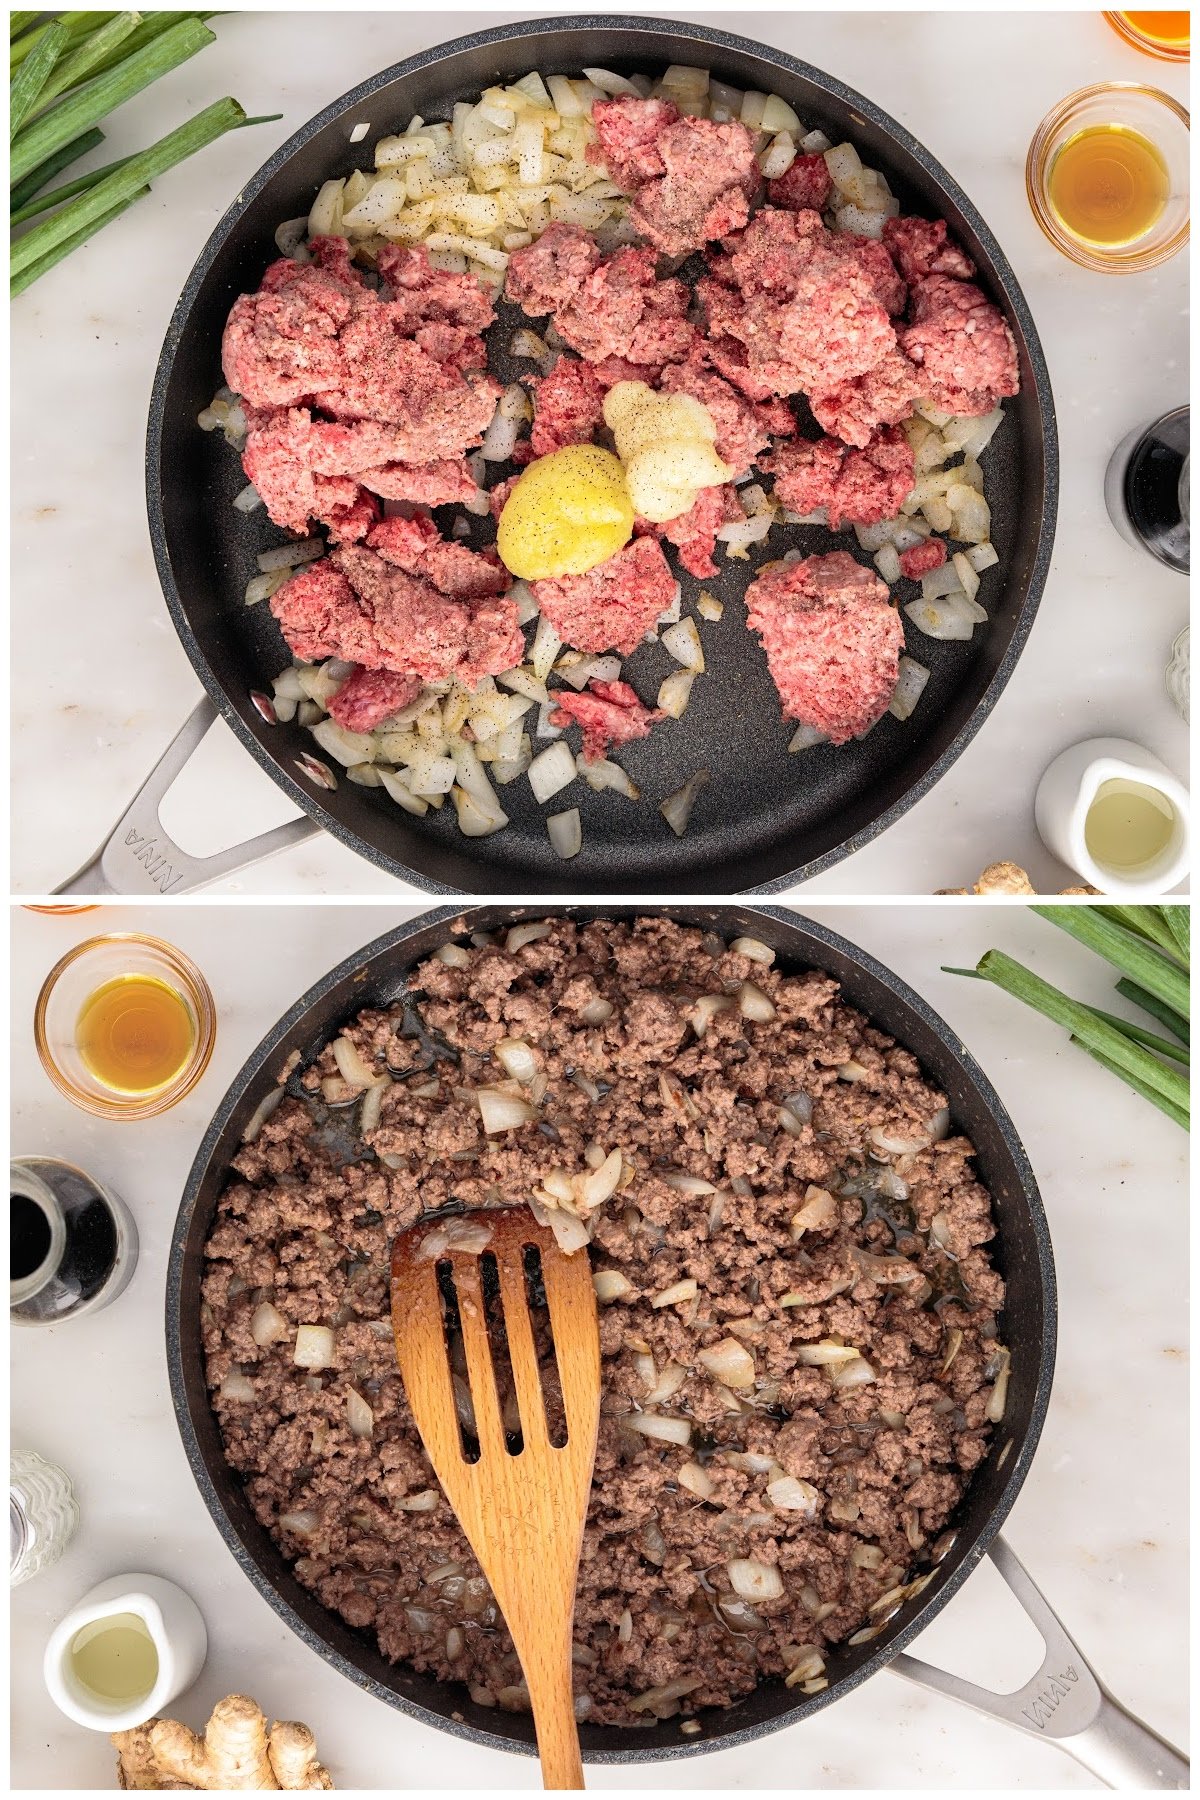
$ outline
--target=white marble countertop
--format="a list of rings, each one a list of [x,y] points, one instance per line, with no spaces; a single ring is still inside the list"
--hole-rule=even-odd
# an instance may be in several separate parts
[[[163,1354],[163,1288],[171,1226],[193,1154],[229,1080],[293,998],[337,961],[411,914],[404,908],[187,907],[56,918],[13,912],[13,1150],[75,1159],[128,1200],[141,1233],[141,1260],[129,1291],[94,1319],[13,1334],[12,1441],[62,1464],[76,1480],[83,1522],[62,1563],[13,1592],[11,1785],[19,1789],[112,1787],[113,1758],[105,1739],[76,1727],[54,1709],[40,1681],[41,1654],[53,1624],[99,1579],[139,1569],[173,1577],[194,1595],[209,1625],[209,1660],[197,1684],[172,1709],[195,1727],[225,1692],[249,1691],[270,1711],[310,1722],[339,1787],[490,1791],[537,1787],[532,1763],[456,1741],[368,1698],[296,1640],[235,1566],[192,1483],[172,1417]],[[1176,1744],[1187,1734],[1187,1144],[1178,1129],[1067,1044],[1060,1032],[996,991],[939,973],[997,944],[1059,976],[1080,997],[1104,1003],[1107,985],[1090,955],[1020,908],[970,906],[808,909],[815,918],[863,945],[920,990],[963,1036],[1010,1108],[1040,1182],[1055,1244],[1061,1308],[1057,1377],[1040,1449],[1005,1533],[1112,1691]],[[200,963],[219,1002],[215,1058],[197,1090],[170,1114],[139,1125],[94,1121],[56,1094],[35,1059],[30,1022],[39,982],[65,949],[101,927],[164,931]],[[799,1727],[734,1750],[653,1768],[598,1767],[588,1772],[592,1788],[721,1789],[1086,1789],[1095,1783],[1060,1751],[883,1674]],[[1022,1685],[1040,1661],[1035,1634],[986,1563],[919,1640],[920,1655],[1005,1690]]]
[[[281,109],[280,123],[233,134],[155,184],[153,195],[24,295],[14,306],[12,338],[14,620],[13,887],[27,894],[51,889],[92,854],[189,711],[200,689],[159,596],[142,498],[144,421],[160,340],[194,257],[240,183],[310,115],[372,71],[511,13],[494,11],[299,12],[226,14],[215,21],[218,43],[125,108],[99,158],[143,145],[199,103],[232,91],[252,110]],[[992,860],[1015,859],[1049,892],[1073,879],[1038,841],[1031,802],[1039,774],[1059,750],[1088,735],[1113,734],[1140,740],[1186,778],[1187,732],[1162,690],[1169,645],[1186,620],[1187,582],[1126,545],[1108,523],[1100,487],[1109,452],[1131,430],[1181,402],[1187,391],[1187,264],[1184,256],[1143,276],[1105,277],[1079,269],[1051,248],[1033,221],[1024,195],[1024,151],[1041,117],[1064,94],[1101,78],[1151,81],[1186,99],[1188,71],[1139,56],[1094,13],[975,12],[968,8],[943,13],[699,12],[692,17],[786,49],[846,80],[900,119],[954,173],[995,231],[1022,282],[1045,346],[1058,408],[1064,476],[1054,565],[1031,642],[992,719],[947,776],[890,832],[806,888],[806,893],[915,893],[968,884]],[[165,819],[187,849],[207,853],[293,815],[288,801],[221,725],[172,795]],[[401,894],[410,892],[325,835],[220,885],[220,892]]]

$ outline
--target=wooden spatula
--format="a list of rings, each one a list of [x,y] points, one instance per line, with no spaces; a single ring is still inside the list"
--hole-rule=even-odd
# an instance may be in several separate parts
[[[392,1261],[392,1311],[395,1343],[408,1401],[427,1453],[508,1625],[529,1689],[545,1789],[584,1788],[572,1692],[572,1628],[577,1571],[596,1446],[600,1399],[600,1363],[595,1294],[587,1254],[564,1255],[553,1235],[522,1208],[469,1213],[451,1227],[417,1226],[395,1242]],[[557,1449],[551,1440],[526,1283],[526,1250],[538,1252],[552,1333],[565,1423],[565,1442]],[[521,1447],[514,1455],[502,1413],[485,1308],[482,1261],[493,1257],[519,1415]],[[448,1352],[439,1266],[448,1262],[457,1303],[478,1442],[478,1460],[466,1460]]]

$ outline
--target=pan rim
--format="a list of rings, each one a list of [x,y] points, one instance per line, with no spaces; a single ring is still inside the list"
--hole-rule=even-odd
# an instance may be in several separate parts
[[[996,1502],[954,1571],[926,1591],[908,1623],[849,1674],[839,1676],[806,1703],[712,1738],[701,1735],[664,1746],[628,1746],[585,1750],[584,1763],[657,1763],[737,1748],[801,1722],[886,1668],[937,1616],[986,1555],[1023,1487],[1039,1445],[1049,1403],[1056,1359],[1058,1312],[1056,1274],[1049,1225],[1037,1180],[1017,1128],[989,1077],[960,1038],[908,983],[859,945],[793,909],[766,906],[749,909],[807,937],[816,951],[845,957],[932,1032],[980,1095],[1012,1158],[1028,1208],[1044,1314],[1038,1370],[1027,1427]],[[536,1756],[535,1746],[438,1713],[367,1676],[304,1621],[255,1561],[227,1511],[208,1469],[188,1403],[181,1324],[184,1253],[199,1193],[218,1144],[244,1094],[295,1027],[329,991],[426,929],[466,921],[500,911],[510,920],[606,911],[605,904],[551,902],[495,903],[429,909],[363,945],[310,985],[260,1041],[233,1078],[197,1149],[172,1229],[165,1295],[165,1335],[172,1406],[188,1464],[205,1505],[225,1545],[255,1589],[298,1638],[362,1691],[424,1724],[467,1741],[514,1754]],[[649,909],[713,923],[729,906],[684,902],[646,903]],[[622,910],[638,912],[637,902]]]
[[[208,238],[187,279],[168,326],[155,373],[147,425],[146,489],[149,529],[159,581],[174,628],[195,671],[226,725],[294,805],[345,847],[389,875],[429,894],[446,895],[469,891],[443,882],[371,843],[332,814],[318,794],[305,787],[267,750],[230,699],[189,619],[173,575],[163,508],[163,435],[167,396],[180,340],[200,288],[233,227],[269,182],[311,137],[392,82],[438,64],[450,56],[508,41],[568,30],[637,30],[677,38],[681,33],[707,45],[758,56],[821,89],[841,105],[859,110],[928,172],[966,218],[991,261],[1027,347],[1042,425],[1043,467],[1040,528],[1024,592],[1005,651],[969,715],[946,748],[891,805],[841,842],[794,868],[739,892],[752,895],[784,893],[825,873],[878,838],[928,794],[970,745],[990,716],[1012,676],[1034,626],[1050,570],[1059,502],[1059,462],[1056,412],[1046,358],[1030,308],[1013,269],[987,223],[952,175],[907,129],[876,104],[828,73],[769,45],[712,27],[633,14],[590,14],[541,18],[492,27],[435,45],[380,71],[330,103],[293,133],[247,181]],[[523,885],[497,871],[497,898]]]

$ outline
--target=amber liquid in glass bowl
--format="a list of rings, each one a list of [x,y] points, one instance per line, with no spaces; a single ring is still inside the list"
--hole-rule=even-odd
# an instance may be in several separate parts
[[[76,1044],[84,1064],[103,1086],[119,1093],[148,1094],[166,1086],[178,1075],[190,1056],[196,1039],[194,1019],[179,990],[153,975],[130,974],[107,981],[93,991],[82,1005],[76,1027]]]
[[[183,952],[161,940],[139,933],[115,933],[86,940],[67,953],[45,979],[35,1010],[34,1035],[40,1059],[53,1084],[76,1105],[101,1116],[126,1119],[148,1118],[168,1109],[192,1090],[208,1065],[215,1039],[216,1017],[212,995],[200,971]]]
[[[1103,15],[1121,37],[1145,53],[1168,60],[1185,61],[1190,59],[1190,11],[1110,11]]]
[[[1071,136],[1055,154],[1047,179],[1048,198],[1063,226],[1081,241],[1107,248],[1128,246],[1144,238],[1161,217],[1170,193],[1170,178],[1165,160],[1156,146],[1140,132],[1118,125],[1089,125]]]

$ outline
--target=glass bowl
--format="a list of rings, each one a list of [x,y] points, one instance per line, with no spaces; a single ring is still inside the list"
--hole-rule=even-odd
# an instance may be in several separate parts
[[[86,940],[66,954],[48,973],[35,1008],[34,1033],[39,1057],[51,1081],[72,1103],[93,1114],[114,1119],[141,1119],[167,1111],[195,1087],[207,1067],[215,1044],[216,1014],[212,993],[199,969],[178,949],[155,937],[134,933],[114,933]],[[183,1001],[193,1022],[192,1045],[185,1061],[165,1084],[148,1090],[127,1092],[103,1083],[86,1064],[77,1046],[77,1027],[84,1004],[103,984],[131,975],[149,976],[171,987]]]
[[[1138,272],[1166,261],[1187,244],[1189,236],[1189,169],[1190,115],[1179,102],[1159,90],[1138,83],[1110,82],[1084,88],[1064,99],[1041,123],[1030,145],[1026,166],[1027,193],[1036,221],[1054,246],[1078,264],[1099,272]],[[1061,221],[1049,198],[1049,178],[1055,159],[1067,141],[1088,127],[1122,125],[1150,140],[1164,159],[1169,177],[1169,197],[1157,222],[1133,243],[1109,246],[1095,244],[1071,233]]]
[[[1135,12],[1105,11],[1102,16],[1124,41],[1140,51],[1155,57],[1177,63],[1189,62],[1190,58],[1190,30],[1182,39],[1160,36],[1135,21],[1157,15]],[[1188,19],[1190,15],[1184,11],[1172,15],[1177,19]]]

